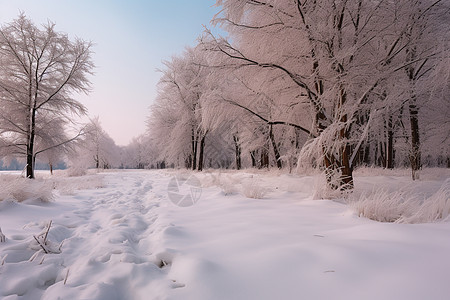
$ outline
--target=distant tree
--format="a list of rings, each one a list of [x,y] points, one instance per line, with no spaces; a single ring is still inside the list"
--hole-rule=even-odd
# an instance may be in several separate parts
[[[74,115],[82,115],[86,113],[86,108],[79,102],[73,98],[73,93],[88,93],[90,86],[88,75],[92,74],[93,64],[91,57],[91,43],[78,39],[71,41],[66,34],[56,32],[54,23],[49,23],[39,28],[22,13],[18,18],[0,27],[0,137],[2,141],[2,152],[10,153],[26,157],[27,166],[26,176],[34,179],[34,167],[36,155],[40,152],[56,148],[65,141],[49,135],[47,129],[53,127],[61,127],[70,122]],[[37,143],[42,145],[38,150]]]
[[[108,169],[114,167],[119,167],[120,157],[120,148],[115,143],[113,139],[103,130],[98,115],[88,123],[85,128],[85,132],[82,139],[78,142],[77,156],[76,160],[83,165],[90,167],[94,167],[98,169]]]
[[[40,124],[38,133],[36,135],[35,158],[39,155],[38,159],[39,161],[48,163],[51,174],[53,174],[53,166],[64,159],[68,155],[73,155],[76,148],[76,141],[85,133],[83,128],[76,134],[76,128],[74,133],[69,134],[63,119],[54,119],[50,122]]]
[[[133,138],[131,142],[126,146],[121,148],[121,167],[125,168],[140,169],[144,169],[150,164],[153,157],[152,149],[150,149],[150,143],[148,143],[148,137],[144,135],[140,135],[140,136]]]

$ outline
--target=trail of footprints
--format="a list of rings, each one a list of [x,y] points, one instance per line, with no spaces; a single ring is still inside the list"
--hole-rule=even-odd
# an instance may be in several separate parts
[[[5,247],[0,256],[0,276],[5,278],[5,274],[21,274],[17,270],[23,268],[23,264],[28,264],[26,268],[33,268],[30,276],[39,278],[15,278],[8,276],[9,280],[3,280],[0,296],[18,295],[26,299],[33,299],[37,295],[28,293],[38,281],[41,291],[52,288],[62,288],[85,289],[94,282],[88,282],[82,274],[91,274],[90,279],[95,278],[100,281],[104,274],[110,272],[112,266],[120,268],[120,264],[133,264],[133,269],[140,265],[151,274],[156,274],[158,278],[149,277],[147,281],[158,280],[166,280],[168,285],[172,288],[183,288],[183,284],[167,278],[172,262],[172,255],[165,251],[154,253],[156,236],[165,230],[166,225],[156,224],[158,219],[157,210],[160,200],[151,193],[152,183],[142,175],[129,175],[119,179],[112,177],[105,177],[111,181],[107,188],[89,192],[90,197],[75,196],[83,203],[82,208],[74,211],[69,215],[63,215],[54,219],[49,235],[49,240],[59,243],[63,242],[62,254],[43,254],[29,262],[36,250],[30,249],[31,238],[17,235],[10,238],[17,241],[13,246]],[[45,223],[29,223],[24,226],[45,228]],[[125,287],[121,293],[126,295],[127,291]],[[102,264],[114,264],[109,266],[102,266]],[[124,278],[123,280],[133,280],[133,278]]]

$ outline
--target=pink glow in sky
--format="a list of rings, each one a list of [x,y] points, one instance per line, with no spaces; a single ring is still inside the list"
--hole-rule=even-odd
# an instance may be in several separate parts
[[[95,42],[93,59],[96,65],[95,74],[92,78],[93,90],[88,96],[80,95],[78,99],[86,105],[89,111],[89,116],[99,116],[102,126],[119,145],[127,145],[132,138],[144,133],[150,106],[156,95],[156,87],[160,74],[155,70],[162,67],[161,61],[182,52],[185,46],[195,44],[196,39],[203,30],[203,25],[210,27],[209,21],[218,11],[212,0],[173,0],[169,1],[151,0],[131,0],[127,1],[111,0],[13,0],[0,0],[0,23],[10,22],[22,11],[37,24],[45,23],[49,20],[56,24],[56,30],[68,33],[72,37],[78,37]]]

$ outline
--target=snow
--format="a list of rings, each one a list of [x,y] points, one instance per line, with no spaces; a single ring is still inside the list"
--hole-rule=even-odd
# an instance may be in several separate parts
[[[340,201],[314,199],[316,176],[300,176],[247,170],[242,172],[132,171],[116,171],[87,176],[92,184],[85,184],[86,189],[73,188],[73,184],[83,185],[83,177],[57,177],[49,179],[57,189],[49,203],[34,199],[19,202],[6,199],[0,202],[0,226],[7,240],[0,244],[0,298],[5,299],[262,299],[448,299],[450,295],[448,280],[450,276],[450,223],[448,219],[432,223],[412,224],[382,223],[359,217],[352,207]],[[441,188],[449,176],[447,171],[434,176],[424,174],[421,181],[412,184],[407,174],[379,174],[369,171],[356,172],[356,195],[382,187],[388,191],[403,190],[429,197]],[[179,193],[193,192],[191,205],[176,206],[172,201],[169,184],[175,177],[179,185],[197,180],[202,186],[180,186]],[[37,253],[40,249],[33,237],[44,230],[51,219],[52,223],[48,236],[49,241],[58,245],[63,242],[60,254]]]

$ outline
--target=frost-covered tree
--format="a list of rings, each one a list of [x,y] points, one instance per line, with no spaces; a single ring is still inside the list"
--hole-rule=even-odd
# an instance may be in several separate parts
[[[344,1],[329,0],[309,1],[256,1],[220,0],[216,3],[224,9],[214,20],[228,31],[232,42],[210,35],[201,42],[205,51],[227,58],[213,67],[248,73],[245,82],[249,90],[254,90],[253,97],[247,98],[238,96],[224,101],[241,108],[257,117],[262,117],[255,108],[262,99],[266,98],[269,105],[264,118],[270,126],[269,133],[275,124],[297,128],[308,134],[310,139],[302,149],[300,156],[308,159],[315,157],[312,162],[325,168],[330,186],[337,189],[351,188],[353,184],[352,172],[356,156],[369,132],[382,122],[393,128],[387,130],[389,134],[395,129],[392,124],[401,122],[401,115],[393,117],[389,110],[397,111],[401,109],[404,98],[396,97],[414,91],[403,79],[409,68],[414,67],[417,71],[424,65],[429,64],[423,71],[433,68],[435,64],[432,60],[435,54],[427,50],[432,44],[419,43],[419,35],[413,38],[408,34],[414,26],[424,32],[431,28],[424,17],[409,17],[417,15],[428,16],[441,1],[418,1],[413,5],[408,1],[366,1],[362,0]],[[439,36],[446,36],[448,31],[440,29]],[[411,58],[411,49],[420,54]],[[270,112],[282,112],[275,116]],[[297,114],[301,118],[293,119]]]
[[[72,40],[65,34],[55,31],[55,25],[51,23],[38,27],[22,13],[18,18],[0,27],[0,136],[2,140],[2,152],[7,154],[12,153],[16,155],[26,157],[28,178],[34,178],[34,165],[37,153],[49,149],[53,149],[65,141],[50,135],[47,128],[64,126],[71,121],[74,115],[82,115],[86,113],[85,107],[73,97],[74,93],[89,92],[90,83],[88,77],[92,73],[93,65],[91,58],[91,43],[78,39]]]
[[[156,158],[150,142],[148,136],[144,135],[140,135],[140,136],[133,138],[131,142],[126,146],[121,148],[121,157],[120,161],[121,163],[120,167],[126,168],[139,169],[143,169],[151,166],[151,164],[155,162]]]
[[[114,167],[119,167],[120,159],[120,148],[116,145],[114,141],[102,127],[98,117],[94,117],[85,127],[85,131],[81,139],[77,143],[76,153],[71,160],[71,165],[75,167],[87,168],[92,167],[99,169],[108,169]]]
[[[448,157],[448,97],[449,29],[448,4],[441,0],[385,1],[347,0],[288,1],[266,0],[217,0],[215,4],[223,9],[212,22],[221,26],[230,34],[228,38],[219,37],[206,30],[196,47],[169,62],[160,82],[160,91],[157,102],[152,109],[149,131],[156,148],[163,154],[161,158],[177,165],[195,166],[202,155],[197,153],[198,145],[204,145],[209,167],[242,167],[243,159],[255,167],[275,166],[292,168],[309,164],[325,171],[329,187],[340,190],[353,187],[353,168],[359,164],[378,164],[388,168],[407,163],[415,170],[419,168],[422,148],[438,157]],[[424,141],[432,144],[424,146]]]
[[[165,68],[162,72],[162,76],[158,84],[159,92],[155,103],[152,107],[152,111],[149,121],[149,132],[152,137],[152,141],[157,144],[157,148],[161,150],[161,159],[179,165],[184,165],[189,168],[201,170],[203,168],[205,139],[208,132],[201,125],[202,111],[200,99],[204,91],[205,67],[198,63],[198,51],[194,48],[187,48],[183,55],[177,57],[173,57],[172,60],[165,62]]]

